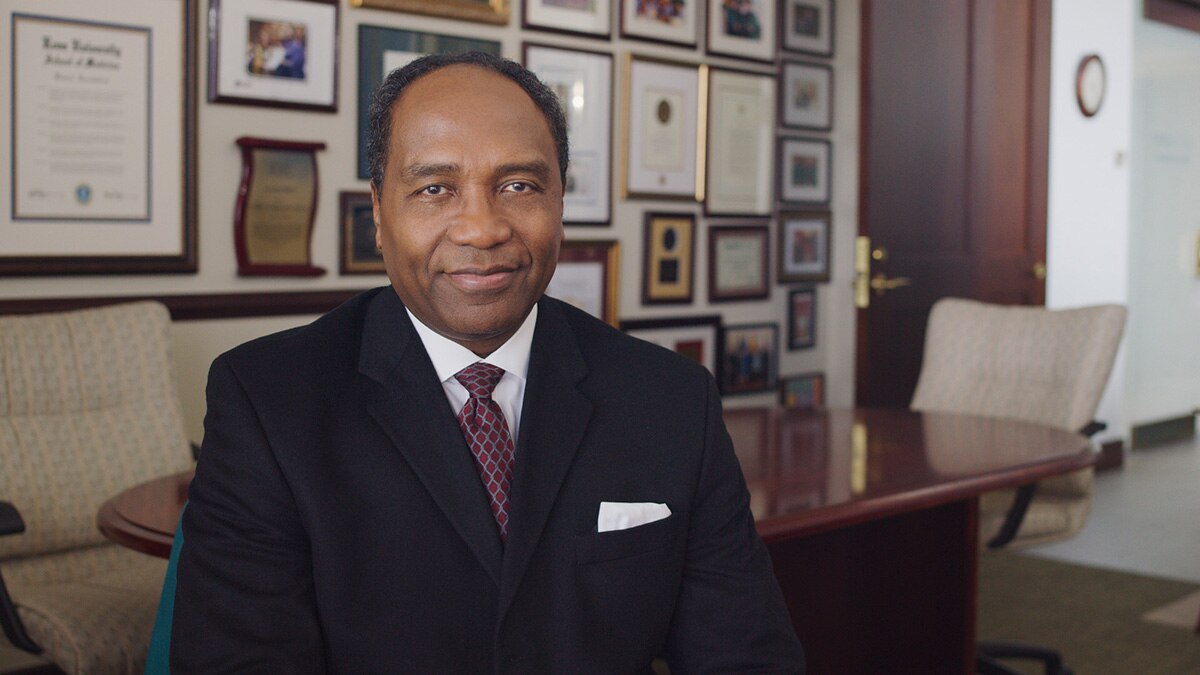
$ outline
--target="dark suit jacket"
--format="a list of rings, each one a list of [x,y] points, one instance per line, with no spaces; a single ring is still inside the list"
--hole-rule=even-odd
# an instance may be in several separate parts
[[[422,344],[394,291],[383,287],[357,297],[309,326],[256,340],[219,357],[211,368],[204,442],[182,526],[186,541],[179,560],[171,652],[174,672],[512,673],[525,672],[645,673],[655,655],[666,656],[675,672],[799,672],[803,659],[763,545],[755,532],[744,481],[721,419],[720,399],[708,371],[666,350],[629,338],[559,301],[544,297],[539,305],[512,482],[510,534],[502,544],[473,460]],[[673,515],[629,530],[596,533],[597,510],[601,501],[664,502]]]

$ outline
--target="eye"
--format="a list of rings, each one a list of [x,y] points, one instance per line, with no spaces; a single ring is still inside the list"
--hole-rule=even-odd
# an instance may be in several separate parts
[[[423,188],[419,191],[420,194],[430,196],[437,196],[445,194],[448,190],[442,185],[438,185],[430,185]]]
[[[536,190],[535,186],[531,183],[523,181],[515,181],[504,186],[504,191],[506,191],[520,194],[523,193],[532,192]]]

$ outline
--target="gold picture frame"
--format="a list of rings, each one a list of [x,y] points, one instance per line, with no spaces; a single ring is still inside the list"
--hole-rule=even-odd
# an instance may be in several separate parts
[[[351,7],[362,8],[382,9],[484,23],[503,25],[508,23],[511,12],[510,0],[350,0]]]

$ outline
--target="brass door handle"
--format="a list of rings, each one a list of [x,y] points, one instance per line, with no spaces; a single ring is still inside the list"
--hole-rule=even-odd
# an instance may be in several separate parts
[[[903,277],[888,278],[884,273],[877,273],[871,279],[869,284],[872,290],[874,290],[877,296],[881,296],[886,292],[901,287],[911,285],[911,279]]]

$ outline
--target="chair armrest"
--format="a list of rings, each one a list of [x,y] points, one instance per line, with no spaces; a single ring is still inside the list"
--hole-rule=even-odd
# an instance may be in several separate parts
[[[1082,428],[1079,431],[1080,434],[1087,437],[1091,437],[1107,428],[1107,424],[1104,422],[1096,420],[1092,420]]]
[[[1022,485],[1017,491],[1013,503],[1008,512],[1000,530],[987,544],[988,548],[993,549],[1000,548],[1008,544],[1016,535],[1037,489],[1037,483]]]
[[[25,525],[18,511],[11,503],[0,501],[0,536],[5,535],[24,533]]]

